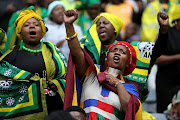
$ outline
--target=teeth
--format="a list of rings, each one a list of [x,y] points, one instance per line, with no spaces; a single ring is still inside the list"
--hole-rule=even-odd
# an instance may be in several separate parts
[[[116,55],[114,58],[115,60],[119,60],[119,59]]]

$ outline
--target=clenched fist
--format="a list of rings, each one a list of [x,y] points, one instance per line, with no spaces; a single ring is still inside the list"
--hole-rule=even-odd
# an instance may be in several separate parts
[[[64,12],[64,21],[67,25],[67,22],[69,24],[73,24],[74,21],[77,20],[78,16],[78,14],[76,10],[68,10]]]
[[[157,18],[160,26],[160,32],[162,33],[166,33],[168,31],[169,23],[169,18],[167,14],[162,12],[158,12]]]

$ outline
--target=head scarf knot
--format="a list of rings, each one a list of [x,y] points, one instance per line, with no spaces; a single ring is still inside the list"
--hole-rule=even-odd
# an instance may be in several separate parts
[[[30,7],[20,13],[20,14],[16,20],[14,24],[16,29],[16,33],[17,35],[21,40],[21,34],[20,36],[23,24],[28,20],[28,19],[33,18],[37,19],[41,25],[42,31],[42,38],[44,36],[47,30],[47,29],[42,18],[40,18],[42,17],[38,15],[35,11],[34,7],[32,6],[30,6]]]
[[[112,24],[116,31],[116,38],[120,32],[121,28],[122,28],[123,24],[122,20],[117,16],[109,13],[101,13],[101,14],[97,16],[94,20],[94,24],[96,24],[96,23],[99,19],[101,17],[105,17],[109,22],[110,20],[111,25]]]

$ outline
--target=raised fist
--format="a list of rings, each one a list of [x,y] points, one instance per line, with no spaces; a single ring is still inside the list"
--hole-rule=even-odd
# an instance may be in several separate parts
[[[72,24],[76,19],[77,21],[78,15],[78,14],[76,10],[68,10],[64,12],[64,22],[67,23]]]
[[[167,14],[162,12],[158,12],[157,18],[160,26],[160,32],[165,33],[168,31],[169,23],[169,18]]]

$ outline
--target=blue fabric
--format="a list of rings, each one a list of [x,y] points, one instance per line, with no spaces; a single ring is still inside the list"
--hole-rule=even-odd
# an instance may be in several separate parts
[[[76,72],[76,86],[77,94],[77,98],[78,102],[79,102],[81,98],[82,88],[81,84],[80,83],[80,79],[78,75],[77,74]]]
[[[93,106],[96,107],[97,105],[98,100],[94,99],[89,99],[85,101],[84,100],[84,105],[83,109],[87,107]]]
[[[129,84],[125,83],[123,84],[127,91],[128,92],[134,95],[139,99],[139,95],[135,85],[133,84]]]
[[[101,96],[102,95],[104,97],[108,97],[109,95],[110,90],[109,92],[109,90],[102,86]]]

